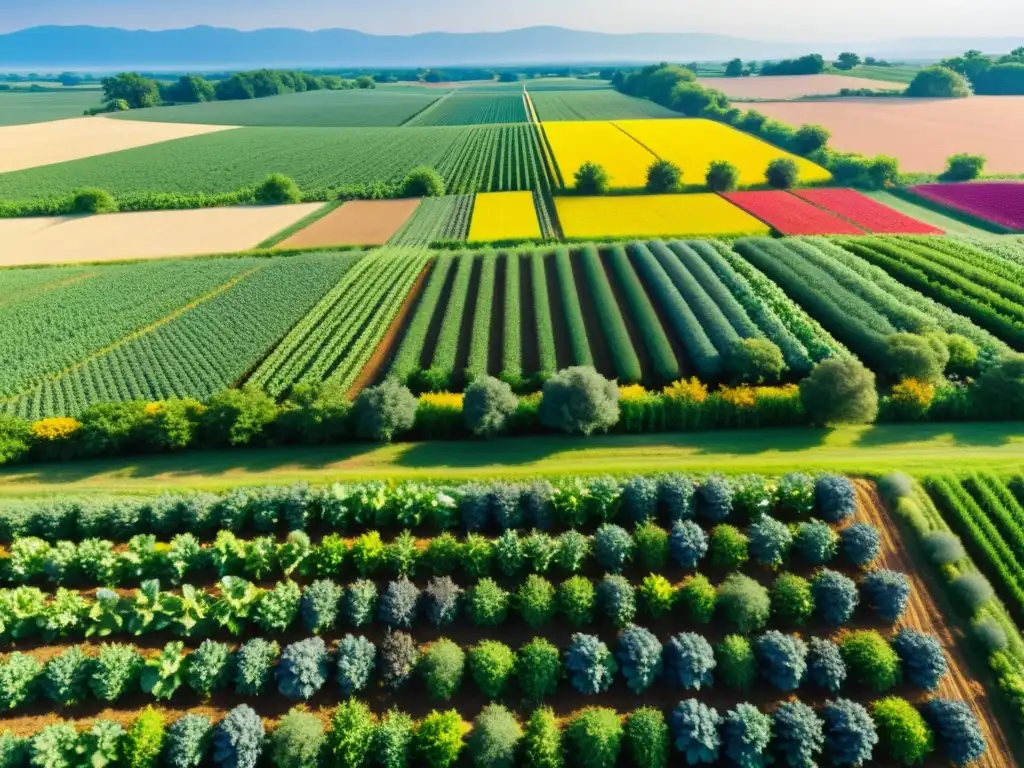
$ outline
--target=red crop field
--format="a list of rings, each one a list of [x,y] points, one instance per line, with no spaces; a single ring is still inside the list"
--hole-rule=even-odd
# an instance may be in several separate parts
[[[812,188],[794,191],[795,195],[835,214],[872,233],[887,234],[943,234],[942,230],[907,216],[854,190],[845,188]]]
[[[920,185],[912,188],[913,192],[929,200],[969,214],[1014,231],[1024,231],[1024,183],[1012,182],[970,182],[953,184],[932,184]]]
[[[767,224],[783,235],[855,235],[864,234],[863,230],[844,220],[808,202],[783,191],[744,191],[723,194],[726,199]]]

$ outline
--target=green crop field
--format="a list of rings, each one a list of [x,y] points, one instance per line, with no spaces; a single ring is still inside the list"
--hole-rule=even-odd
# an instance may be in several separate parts
[[[575,90],[571,91],[538,91],[528,88],[540,121],[591,120],[642,119],[651,118],[678,118],[679,114],[648,100],[631,97],[610,89]]]
[[[491,124],[526,123],[528,119],[521,92],[486,94],[471,94],[456,92],[442,98],[411,120],[409,125],[433,125],[437,126]]]
[[[0,199],[18,200],[62,194],[81,187],[99,187],[118,195],[149,192],[229,192],[258,182],[270,173],[281,172],[293,178],[306,191],[377,182],[397,182],[416,165],[433,165],[448,182],[448,191],[453,194],[506,189],[528,189],[543,168],[536,137],[528,125],[401,128],[245,128],[166,142],[136,149],[0,175]],[[521,181],[503,181],[502,167],[508,178]]]
[[[159,122],[270,127],[384,127],[401,125],[444,95],[444,91],[436,92],[421,88],[415,89],[313,91],[249,100],[220,101],[136,110],[115,114],[118,119]]]
[[[54,89],[49,93],[0,92],[0,126],[30,124],[82,116],[85,110],[100,105],[100,94],[95,91],[85,91]]]
[[[570,78],[539,78],[523,81],[530,93],[544,91],[578,91],[601,90],[612,90],[611,82],[605,80]]]
[[[861,65],[848,72],[839,73],[856,77],[887,82],[905,83],[909,84],[923,67],[918,65],[901,65],[890,67],[884,67]]]
[[[423,199],[414,214],[389,241],[389,245],[426,246],[433,242],[465,240],[468,234],[474,196],[468,194],[429,198]]]

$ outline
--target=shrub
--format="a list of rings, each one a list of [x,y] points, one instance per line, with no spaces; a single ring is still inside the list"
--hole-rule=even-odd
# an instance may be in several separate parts
[[[463,543],[461,551],[461,566],[468,576],[479,579],[489,574],[491,569],[491,565],[494,555],[494,548],[490,540],[476,533],[469,533]]]
[[[921,762],[934,750],[934,736],[932,730],[914,707],[904,699],[891,697],[874,702],[871,711],[877,730],[880,744],[887,754],[897,762],[909,765]]]
[[[319,763],[321,749],[325,741],[324,730],[318,718],[308,712],[292,709],[280,720],[270,737],[270,751],[272,759],[277,768],[305,768]]]
[[[809,648],[807,658],[807,679],[817,687],[831,693],[838,692],[847,678],[847,669],[839,647],[830,639],[811,637],[809,641]]]
[[[1005,650],[1009,644],[1009,638],[1006,631],[994,618],[985,617],[975,621],[973,627],[974,633],[980,643],[986,650],[990,654]]]
[[[705,178],[706,184],[710,191],[719,193],[733,191],[737,187],[740,175],[737,167],[731,163],[726,161],[713,161],[709,166]]]
[[[415,620],[420,596],[419,591],[406,577],[398,580],[390,582],[378,605],[378,615],[381,621],[392,628],[411,628]]]
[[[862,582],[861,586],[862,592],[869,607],[884,621],[891,623],[895,623],[903,613],[909,601],[911,590],[910,583],[905,574],[885,569],[879,569],[867,575]]]
[[[502,623],[506,618],[510,595],[504,590],[492,579],[486,578],[481,580],[467,592],[467,610],[474,624],[481,627],[490,626],[496,626]]]
[[[710,539],[710,558],[713,565],[730,570],[736,570],[742,567],[747,561],[749,557],[748,553],[749,541],[738,529],[730,525],[718,525],[712,531]]]
[[[785,561],[793,542],[793,536],[788,526],[766,515],[762,515],[748,530],[749,542],[749,553],[757,562],[770,567],[778,567]]]
[[[564,763],[561,744],[561,732],[556,718],[551,708],[535,708],[526,724],[521,745],[522,763],[526,768],[563,768]]]
[[[940,339],[908,333],[894,333],[884,339],[881,353],[885,362],[885,369],[893,379],[899,380],[910,379],[934,385],[941,381],[945,367],[949,359],[949,351]]]
[[[446,191],[446,186],[442,177],[434,168],[427,166],[418,166],[408,173],[402,183],[402,197],[434,197],[443,196]]]
[[[922,542],[927,557],[936,565],[940,566],[953,564],[965,558],[966,554],[961,540],[953,534],[947,531],[933,531],[926,534]]]
[[[636,559],[639,566],[645,570],[656,571],[664,568],[668,559],[669,534],[662,528],[649,520],[638,525],[633,535]]]
[[[528,701],[535,703],[555,693],[561,673],[561,663],[558,649],[550,642],[542,638],[536,638],[520,648],[515,667],[515,673],[521,690]]]
[[[71,768],[76,765],[77,734],[73,725],[68,723],[55,723],[44,728],[31,738],[29,749],[29,762],[32,768]]]
[[[652,685],[655,679],[662,674],[662,646],[654,634],[643,628],[631,624],[620,633],[618,649],[615,654],[628,687],[636,693],[641,693]]]
[[[879,530],[875,526],[865,523],[856,523],[840,531],[840,549],[846,561],[855,566],[862,567],[869,565],[879,556],[881,549],[881,538]]]
[[[375,572],[383,565],[387,551],[378,531],[374,530],[363,534],[354,541],[350,550],[350,558],[357,572],[363,577],[369,576]],[[356,582],[360,592],[369,590],[363,582]],[[373,601],[377,594],[375,586],[373,592]],[[354,585],[350,585],[347,591],[351,592]]]
[[[713,671],[717,665],[713,648],[706,639],[699,635],[691,633],[681,633],[671,637],[665,646],[664,653],[665,674],[669,683],[686,689],[699,690],[703,687],[710,687],[713,683]]]
[[[807,564],[814,565],[823,565],[831,561],[838,552],[838,536],[826,523],[817,521],[799,523],[793,545]]]
[[[574,715],[567,725],[563,734],[565,753],[571,757],[571,765],[577,768],[615,768],[620,753],[623,730],[618,714],[612,709],[595,707],[582,710]]]
[[[987,418],[1006,419],[1024,419],[1024,354],[1010,354],[988,366],[975,382],[972,388],[972,399],[979,414]]]
[[[235,654],[235,666],[234,675],[236,692],[241,695],[250,696],[259,695],[265,688],[268,682],[280,649],[277,643],[259,638],[253,638],[242,645]]]
[[[493,547],[495,559],[501,573],[507,576],[517,576],[522,570],[525,563],[521,540],[519,534],[516,530],[509,529],[504,531],[495,541]]]
[[[78,214],[100,214],[117,212],[119,208],[117,202],[111,193],[105,190],[96,188],[84,188],[72,192],[71,212]]]
[[[255,615],[255,622],[264,632],[282,632],[289,628],[298,614],[301,597],[301,590],[294,581],[279,582],[273,589],[264,593],[257,604]]]
[[[88,682],[92,694],[101,701],[114,702],[132,687],[141,671],[143,663],[141,655],[131,646],[119,644],[103,644],[100,648],[98,655],[91,661],[92,673]]]
[[[42,693],[48,700],[62,706],[74,705],[84,700],[88,691],[88,681],[91,665],[80,647],[72,646],[59,655],[52,658],[44,665],[42,676]]]
[[[709,545],[707,536],[698,524],[689,520],[677,520],[673,525],[669,543],[671,557],[679,566],[689,569],[695,568],[707,553]]]
[[[226,687],[230,678],[232,658],[230,649],[228,645],[210,640],[206,640],[187,657],[186,680],[189,687],[202,696],[208,696],[214,691]]]
[[[645,475],[633,475],[623,484],[621,501],[628,520],[639,526],[645,523],[654,522],[657,516],[658,498],[658,482],[656,478]]]
[[[741,633],[750,633],[763,628],[769,617],[771,606],[768,590],[749,577],[739,574],[730,574],[717,590],[717,606],[734,628]]]
[[[953,594],[974,614],[994,598],[995,594],[990,582],[978,572],[968,572],[960,575],[951,582],[950,586]]]
[[[42,673],[42,666],[35,658],[19,652],[14,652],[0,668],[0,708],[9,710],[14,709],[35,699],[38,682]]]
[[[469,753],[476,768],[512,768],[515,764],[516,750],[523,733],[514,715],[501,705],[491,703],[485,706],[474,721],[472,731],[468,740]]]
[[[462,411],[464,421],[467,428],[477,436],[491,437],[504,431],[511,416],[515,413],[519,402],[508,383],[489,376],[477,377],[465,388]]]
[[[595,636],[578,633],[572,635],[570,646],[565,653],[565,667],[574,688],[584,694],[595,694],[604,692],[611,686],[617,667],[615,660],[605,644]]]
[[[121,725],[109,720],[97,719],[90,729],[80,734],[78,738],[78,743],[75,750],[82,764],[92,766],[103,766],[118,762],[124,731]]]
[[[661,575],[649,574],[642,582],[638,590],[641,602],[647,615],[654,619],[662,618],[670,613],[677,599],[677,592],[670,582]]]
[[[822,712],[825,729],[825,757],[836,766],[857,768],[870,763],[873,751],[878,742],[878,737],[874,722],[865,708],[858,703],[845,699],[826,702]]]
[[[931,725],[948,760],[957,766],[965,766],[980,758],[986,751],[986,744],[976,716],[965,702],[935,698],[925,703],[922,712],[927,722]]]
[[[843,637],[840,643],[841,653],[851,678],[857,682],[868,687],[877,692],[884,692],[898,684],[901,678],[900,658],[888,643],[878,632],[863,630],[849,633]]]
[[[824,743],[823,722],[810,707],[798,701],[783,703],[773,714],[773,747],[779,763],[790,768],[816,768],[816,757],[823,749]]]
[[[812,592],[817,615],[825,622],[831,625],[838,626],[845,624],[850,620],[859,601],[859,596],[856,585],[852,580],[840,573],[823,568],[812,580]]]
[[[397,689],[403,685],[411,675],[418,661],[418,652],[411,636],[403,632],[389,630],[381,641],[378,659],[378,665],[382,684],[386,687]]]
[[[717,762],[721,743],[717,728],[723,722],[716,710],[705,705],[695,699],[689,699],[681,702],[672,710],[669,721],[675,750],[683,755],[687,765],[693,765],[702,763],[713,764]]]
[[[479,643],[470,650],[469,657],[469,664],[471,675],[478,688],[489,698],[493,699],[499,697],[504,689],[506,684],[516,667],[516,654],[506,645],[498,641],[484,640]]]
[[[588,435],[594,432],[607,430],[617,423],[619,416],[619,392],[615,382],[604,379],[593,368],[573,367],[557,373],[544,382],[539,410],[540,421],[547,427],[572,434]]]
[[[692,519],[694,515],[694,501],[695,487],[693,482],[686,476],[678,473],[671,473],[660,477],[658,483],[659,507],[664,510],[669,520],[673,522]]]
[[[822,474],[817,477],[814,484],[815,502],[815,508],[820,517],[828,523],[838,523],[851,517],[856,513],[856,492],[853,483],[844,476],[832,474]]]
[[[389,443],[394,437],[411,429],[414,424],[418,401],[408,388],[393,379],[388,379],[379,385],[362,390],[355,398],[352,405],[352,418],[356,434],[359,438]]]
[[[723,683],[727,686],[742,690],[749,690],[753,684],[756,672],[756,662],[751,643],[745,637],[738,635],[729,635],[716,648],[716,658],[718,673]]]
[[[202,416],[201,431],[205,441],[215,446],[238,446],[256,443],[263,439],[278,414],[277,404],[269,395],[251,386],[246,386],[240,389],[225,389],[214,394],[207,400],[207,407]]]
[[[415,730],[413,740],[415,750],[422,762],[429,768],[448,768],[456,762],[464,746],[463,737],[463,723],[455,709],[441,713],[433,711],[424,718]]]
[[[610,177],[604,167],[596,163],[590,162],[584,162],[577,170],[574,175],[574,187],[579,194],[586,195],[599,195],[607,193],[610,181]]]
[[[328,579],[323,579],[314,582],[307,586],[303,592],[300,602],[299,611],[306,629],[315,634],[331,630],[335,627],[344,590],[334,582]]]
[[[201,715],[186,713],[177,719],[167,730],[163,746],[162,761],[165,768],[199,768],[206,756],[213,734],[213,725],[207,717]],[[279,768],[293,768],[293,766],[279,764]]]
[[[603,569],[612,573],[618,573],[622,571],[632,558],[634,542],[632,537],[620,526],[606,523],[599,527],[594,536],[593,542],[595,559]]]
[[[980,177],[986,162],[985,156],[965,154],[954,154],[947,159],[947,167],[942,175],[943,181],[958,182],[970,181]]]
[[[742,703],[727,712],[721,727],[721,736],[724,755],[740,768],[763,768],[771,757],[766,754],[771,738],[771,716],[760,712],[755,706],[748,703]]]
[[[366,704],[356,698],[351,698],[338,705],[331,717],[331,725],[324,744],[324,762],[329,765],[344,766],[363,766],[367,763],[373,743],[374,731],[373,716]]]
[[[642,707],[631,712],[626,718],[623,730],[623,734],[627,753],[636,768],[667,768],[669,747],[668,738],[668,726],[661,711],[652,707]]]
[[[460,686],[464,673],[465,653],[457,644],[446,638],[442,638],[432,643],[419,662],[419,670],[424,679],[428,693],[434,699],[448,700],[453,696]]]
[[[736,383],[755,384],[777,381],[787,366],[779,346],[767,339],[745,338],[735,342],[727,348],[723,357],[724,367],[730,378]]]
[[[676,164],[665,160],[654,160],[647,170],[646,183],[646,191],[652,194],[658,194],[674,192],[679,190],[683,171]]]
[[[947,671],[947,661],[941,645],[934,636],[923,634],[913,629],[905,628],[899,631],[892,640],[892,647],[900,659],[905,679],[914,685],[931,692],[936,691],[941,680]]]
[[[754,644],[754,649],[761,673],[767,681],[779,690],[786,692],[795,690],[800,684],[807,669],[806,658],[808,652],[807,645],[799,638],[772,630],[759,637]]]
[[[777,158],[769,163],[765,172],[765,178],[768,184],[777,189],[790,189],[796,184],[799,176],[799,170],[795,162],[788,158]]]
[[[368,686],[376,660],[376,649],[372,642],[362,636],[356,637],[348,633],[339,641],[336,654],[337,678],[343,696],[349,696],[364,690]]]
[[[256,187],[254,195],[256,202],[266,205],[287,204],[299,203],[302,199],[302,193],[294,180],[280,173],[274,173],[269,175]]]
[[[539,627],[551,620],[555,612],[555,590],[552,584],[543,577],[532,574],[525,579],[518,589],[515,596],[515,604],[524,621],[531,627]]]
[[[624,627],[632,622],[637,610],[633,587],[626,578],[616,574],[607,574],[597,586],[597,600],[601,607],[601,611],[615,627]]]
[[[813,613],[814,609],[814,602],[811,585],[805,578],[791,574],[782,574],[774,582],[771,591],[772,612],[784,624],[792,626],[803,626]]]
[[[287,698],[306,701],[322,688],[328,676],[328,656],[324,641],[319,637],[315,637],[293,643],[286,647],[281,656],[276,672],[279,692]]]
[[[793,144],[793,148],[796,153],[805,156],[822,149],[825,148],[831,135],[829,131],[822,125],[804,124],[795,132]]]
[[[961,98],[969,96],[971,92],[970,87],[965,77],[959,73],[946,67],[935,65],[920,69],[904,93],[909,97],[934,98]]]
[[[686,579],[678,591],[678,601],[684,605],[691,619],[697,623],[702,624],[709,623],[714,614],[718,600],[718,591],[703,574],[697,574]]]
[[[153,768],[157,765],[165,737],[164,717],[148,705],[144,711],[133,721],[122,741],[122,750],[121,761],[125,768]],[[229,768],[238,768],[236,765]]]
[[[581,627],[590,624],[593,619],[593,613],[596,600],[594,587],[588,579],[578,576],[573,576],[562,583],[559,588],[557,597],[559,610],[572,627]]]
[[[407,768],[409,761],[413,737],[413,721],[408,715],[395,709],[391,709],[379,720],[374,734],[372,748],[376,763],[383,768]]]
[[[711,523],[718,523],[723,521],[731,514],[733,503],[733,489],[731,483],[724,477],[712,475],[704,479],[696,489],[693,499],[696,514]]]
[[[832,358],[818,363],[807,378],[800,383],[801,400],[810,423],[820,426],[829,426],[839,424],[858,424],[875,422],[878,411],[878,396],[874,374],[856,360]]]

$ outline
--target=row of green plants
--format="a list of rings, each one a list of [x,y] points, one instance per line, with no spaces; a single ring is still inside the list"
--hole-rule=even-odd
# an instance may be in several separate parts
[[[795,472],[776,477],[757,475],[688,475],[680,473],[574,476],[518,482],[495,480],[459,483],[374,481],[344,484],[241,487],[219,494],[203,492],[169,493],[149,497],[93,496],[11,499],[0,502],[0,540],[8,544],[27,535],[51,542],[103,538],[125,543],[138,534],[170,535],[187,532],[207,541],[221,530],[241,535],[250,530],[260,533],[324,529],[345,532],[420,530],[463,530],[473,533],[538,530],[586,529],[610,522],[629,527],[650,521],[667,528],[677,521],[696,520],[709,525],[731,521],[747,526],[765,514],[785,521],[819,519],[831,524],[845,521],[856,513],[856,490],[851,480],[840,475]]]
[[[378,646],[363,636],[347,635],[329,647],[319,636],[284,645],[258,637],[246,641],[235,650],[226,644],[208,640],[189,652],[181,641],[170,641],[162,650],[145,655],[129,644],[103,644],[94,656],[87,647],[72,646],[43,663],[29,654],[14,652],[0,666],[0,711],[17,711],[41,700],[57,707],[74,707],[94,698],[108,706],[139,691],[160,701],[170,701],[189,691],[202,697],[231,690],[238,696],[278,695],[291,701],[306,702],[325,691],[341,698],[364,693],[378,685],[393,693],[420,681],[431,701],[449,701],[463,690],[466,676],[488,700],[511,697],[514,687],[532,706],[556,695],[563,680],[581,695],[594,696],[608,692],[620,682],[639,696],[656,686],[699,691],[721,686],[747,692],[759,681],[785,695],[807,686],[834,695],[854,684],[879,695],[903,683],[934,693],[948,670],[944,652],[937,638],[904,628],[888,640],[872,629],[844,633],[837,642],[816,636],[808,639],[772,630],[753,638],[729,634],[715,647],[700,634],[678,633],[663,641],[646,628],[629,623],[617,636],[614,652],[598,636],[575,632],[563,650],[544,638],[535,638],[516,651],[500,641],[487,639],[465,649],[445,636],[420,647],[406,632],[385,633]]]
[[[195,638],[218,634],[240,635],[255,628],[270,633],[282,633],[301,624],[313,632],[333,632],[343,617],[348,626],[358,627],[377,622],[389,628],[408,629],[421,624],[447,626],[462,614],[476,627],[498,627],[516,616],[529,626],[543,626],[558,617],[575,628],[603,622],[622,627],[639,613],[656,620],[676,615],[703,624],[718,616],[724,625],[743,634],[765,629],[769,622],[798,627],[812,619],[836,628],[848,623],[861,603],[884,621],[895,621],[905,608],[911,591],[905,575],[884,569],[871,571],[858,582],[832,569],[819,569],[810,579],[787,573],[778,576],[771,589],[740,573],[730,573],[716,588],[704,574],[691,575],[677,585],[657,574],[648,575],[636,586],[621,575],[607,575],[598,580],[576,575],[555,586],[542,576],[531,575],[510,590],[486,576],[465,589],[448,577],[433,577],[421,589],[407,578],[390,582],[382,592],[373,580],[359,579],[344,586],[325,578],[303,587],[289,580],[268,589],[239,577],[227,576],[220,580],[215,591],[185,583],[177,591],[162,590],[159,580],[148,580],[131,593],[121,594],[103,587],[90,596],[62,587],[50,595],[31,585],[0,590],[0,639],[8,642],[36,638],[48,641],[72,637],[139,636],[163,632]]]
[[[696,699],[681,700],[669,713],[645,706],[623,716],[611,708],[582,708],[560,723],[551,709],[537,708],[524,723],[500,703],[485,706],[470,725],[454,710],[433,711],[418,722],[395,708],[378,718],[357,698],[342,703],[333,710],[326,728],[319,717],[297,707],[280,719],[269,734],[261,718],[247,704],[234,707],[216,725],[205,715],[186,713],[168,726],[162,714],[148,707],[127,727],[102,718],[80,732],[71,721],[47,725],[31,736],[15,736],[8,731],[0,737],[2,768],[70,768],[81,763],[139,768],[196,768],[209,762],[217,768],[255,768],[260,764],[291,768],[321,765],[331,768],[406,768],[412,764],[430,768],[450,768],[463,760],[476,768],[536,767],[541,768],[613,768],[624,759],[638,768],[666,768],[670,763],[715,764],[722,758],[739,765],[758,766],[771,762],[784,768],[815,768],[820,762],[838,766],[861,766],[884,756],[904,764],[918,763],[936,751],[955,766],[966,766],[984,754],[986,745],[975,717],[965,703],[936,698],[917,709],[905,699],[890,696],[865,706],[847,699],[828,700],[819,710],[793,699],[768,714],[747,702],[721,713]]]
[[[121,548],[110,539],[88,538],[78,543],[30,537],[17,537],[0,556],[0,578],[6,584],[50,584],[60,586],[125,586],[156,578],[175,584],[204,577],[242,576],[257,579],[279,576],[291,578],[398,577],[418,575],[483,577],[495,574],[510,578],[554,572],[570,575],[598,568],[612,574],[626,571],[658,573],[668,569],[694,569],[705,563],[718,568],[738,569],[748,562],[775,569],[792,562],[817,567],[838,560],[854,567],[865,567],[879,555],[881,535],[873,525],[858,522],[837,532],[821,520],[785,524],[764,514],[744,530],[729,524],[716,524],[710,531],[691,520],[675,522],[669,531],[650,521],[639,524],[632,533],[615,524],[603,523],[592,536],[573,530],[555,536],[535,530],[523,535],[510,528],[494,539],[473,532],[460,539],[449,533],[418,541],[407,529],[389,541],[374,530],[350,540],[331,532],[315,543],[305,531],[293,531],[280,543],[273,535],[242,539],[231,531],[220,530],[210,543],[202,544],[193,533],[179,534],[162,543],[152,534],[136,534]]]
[[[948,511],[942,511],[922,485],[905,475],[892,475],[883,479],[881,489],[901,519],[913,533],[915,542],[939,577],[951,602],[954,611],[960,614],[971,629],[968,639],[986,659],[997,679],[997,693],[1008,706],[1019,726],[1024,724],[1024,640],[1017,622],[997,595],[995,589],[975,563],[964,544],[951,527]],[[991,567],[984,562],[985,572]]]

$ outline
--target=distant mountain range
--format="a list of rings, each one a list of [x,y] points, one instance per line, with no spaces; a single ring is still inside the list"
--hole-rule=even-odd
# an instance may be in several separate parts
[[[104,71],[131,68],[152,70],[225,69],[267,67],[411,67],[430,66],[648,62],[664,60],[674,61],[778,58],[816,52],[832,57],[843,49],[886,58],[935,58],[978,47],[986,52],[1005,52],[1020,44],[1020,39],[978,38],[912,38],[853,44],[827,43],[779,43],[700,33],[607,34],[554,27],[535,27],[492,33],[426,33],[407,36],[381,36],[345,29],[310,31],[280,28],[249,31],[202,26],[176,30],[151,31],[83,26],[40,26],[0,35],[0,69],[17,70],[91,69]]]

